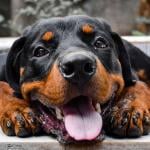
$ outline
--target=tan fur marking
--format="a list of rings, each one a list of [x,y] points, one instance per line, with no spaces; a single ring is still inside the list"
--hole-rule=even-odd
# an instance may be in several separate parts
[[[24,98],[24,99],[28,99],[28,95],[30,91],[35,90],[39,88],[43,88],[44,84],[44,82],[42,81],[33,81],[35,82],[31,82],[27,83],[29,82],[23,84],[21,87],[21,91]]]
[[[21,90],[24,98],[28,99],[28,93],[31,93],[29,92],[34,91],[39,98],[43,101],[43,103],[47,104],[58,105],[62,103],[66,100],[66,101],[71,99],[76,96],[78,96],[77,91],[74,87],[69,84],[62,76],[60,73],[58,68],[56,64],[54,64],[52,68],[51,72],[49,72],[47,76],[42,80],[41,81],[37,81],[25,83],[21,86]]]
[[[98,59],[97,62],[97,69],[96,73],[91,80],[87,86],[88,87],[87,90],[89,94],[94,100],[98,100],[102,103],[104,103],[109,99],[112,94],[112,93],[114,86],[117,86],[118,88],[116,94],[119,95],[122,90],[124,86],[124,82],[122,76],[118,74],[112,74],[108,73],[102,64]]]
[[[133,97],[133,101],[134,100],[132,104],[135,108],[136,107],[144,109],[147,109],[147,107],[150,108],[150,89],[144,82],[138,81],[134,86],[130,87],[124,89],[121,96],[126,99],[130,99],[130,97]]]
[[[37,129],[38,125],[36,121],[33,119],[36,117],[29,116],[29,113],[34,112],[28,107],[30,107],[29,103],[25,99],[21,99],[14,96],[14,92],[12,88],[8,85],[8,83],[0,81],[0,118],[0,124],[1,128],[5,134],[10,135],[13,131],[15,135],[19,135],[19,133],[23,131],[21,130],[25,128],[28,132],[34,134]],[[23,117],[24,122],[20,121],[17,118],[17,116]],[[10,129],[7,125],[8,121],[9,121],[11,127]],[[35,123],[31,122],[31,119],[35,121],[33,122]]]
[[[82,89],[83,90],[79,90],[78,87],[72,84],[66,80],[64,79],[59,70],[57,64],[54,64],[51,70],[48,74],[44,79],[40,81],[35,81],[30,83],[25,83],[21,86],[21,90],[24,98],[27,99],[30,92],[33,91],[36,96],[44,103],[47,105],[61,105],[65,103],[75,97],[82,95],[88,96],[92,98],[92,99],[100,102],[101,103],[105,103],[111,96],[115,85],[117,88],[117,92],[115,93],[119,94],[122,90],[124,86],[124,82],[122,76],[117,74],[111,74],[107,72],[105,68],[98,59],[97,61],[97,69],[95,74],[91,79]]]
[[[52,40],[54,36],[53,32],[48,31],[47,33],[46,31],[42,37],[42,40],[47,41],[48,41]]]
[[[4,112],[4,107],[6,111],[7,109],[10,110],[13,108],[11,107],[15,108],[19,107],[17,106],[21,104],[24,105],[26,102],[15,97],[13,94],[14,91],[13,90],[8,84],[8,83],[1,81],[0,82],[0,88],[1,86],[0,91],[0,107],[1,105],[0,110],[0,119],[2,114],[3,110]]]
[[[92,26],[88,24],[86,24],[82,26],[82,31],[87,34],[89,34],[93,33],[94,30]]]
[[[119,96],[120,92],[121,93],[123,89],[125,84],[124,81],[123,77],[121,75],[115,74],[111,74],[111,78],[115,84],[116,83],[119,87],[117,92]]]
[[[142,69],[137,72],[138,76],[140,79],[140,80],[145,81],[147,80],[147,77],[144,70]]]

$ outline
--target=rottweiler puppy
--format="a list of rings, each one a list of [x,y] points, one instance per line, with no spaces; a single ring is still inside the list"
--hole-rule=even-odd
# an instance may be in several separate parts
[[[150,127],[150,57],[145,54],[140,50],[128,42],[122,39],[118,34],[113,32],[110,27],[103,19],[99,20],[86,16],[67,16],[69,17],[43,19],[28,27],[20,37],[13,44],[9,52],[1,53],[0,60],[0,76],[1,80],[0,85],[0,121],[1,127],[4,133],[10,136],[15,136],[23,137],[31,135],[35,135],[42,131],[55,136],[60,142],[65,143],[84,141],[98,141],[103,139],[103,129],[107,134],[119,137],[138,137],[149,133]]]

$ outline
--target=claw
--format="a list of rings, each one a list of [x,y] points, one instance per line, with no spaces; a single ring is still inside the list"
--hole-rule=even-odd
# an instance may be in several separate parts
[[[150,125],[150,118],[147,116],[145,116],[143,120],[146,125]]]
[[[9,119],[6,123],[6,126],[9,128],[13,127],[12,126],[12,124],[10,120]]]
[[[128,119],[126,118],[124,118],[121,123],[122,126],[124,126],[128,123]]]
[[[21,126],[25,126],[25,124],[23,116],[20,114],[19,113],[16,117],[16,119],[19,123]]]
[[[132,118],[134,125],[137,125],[138,121],[138,120],[137,116],[132,116]]]
[[[110,120],[110,123],[113,124],[114,124],[115,120],[116,119],[112,116]]]

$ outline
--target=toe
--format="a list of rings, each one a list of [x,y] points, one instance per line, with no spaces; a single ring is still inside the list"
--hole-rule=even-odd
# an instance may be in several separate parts
[[[143,134],[146,135],[150,132],[150,116],[149,112],[145,112],[143,118]]]
[[[2,119],[1,126],[4,133],[9,136],[15,136],[14,125],[11,119],[7,117],[3,117]]]
[[[117,117],[115,122],[116,122],[113,126],[112,131],[115,136],[121,137],[125,137],[126,135],[126,129],[127,131],[128,124],[130,117],[130,113],[128,111],[124,111],[120,110],[121,111],[117,113]]]
[[[31,135],[31,131],[30,127],[22,114],[18,112],[16,114],[16,112],[11,116],[15,117],[13,119],[15,123],[15,127],[14,127],[16,135],[20,137],[26,137],[30,135]]]
[[[129,126],[127,132],[127,136],[130,137],[138,137],[142,135],[143,133],[142,117],[142,113],[139,112],[141,111],[134,110],[131,114],[131,116]]]
[[[31,109],[27,108],[28,109],[25,109],[23,113],[24,115],[24,117],[30,126],[31,130],[32,130],[32,134],[35,135],[39,133],[40,132],[40,128],[39,123],[35,114]]]

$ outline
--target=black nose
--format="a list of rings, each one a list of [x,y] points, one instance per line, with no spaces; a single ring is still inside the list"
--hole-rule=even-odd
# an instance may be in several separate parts
[[[82,53],[78,52],[74,52],[74,53],[67,54],[61,59],[60,60],[59,66],[61,73],[65,79],[66,79],[71,82],[75,84],[82,85],[88,81],[94,74],[96,69],[96,62],[95,58],[89,55]]]

